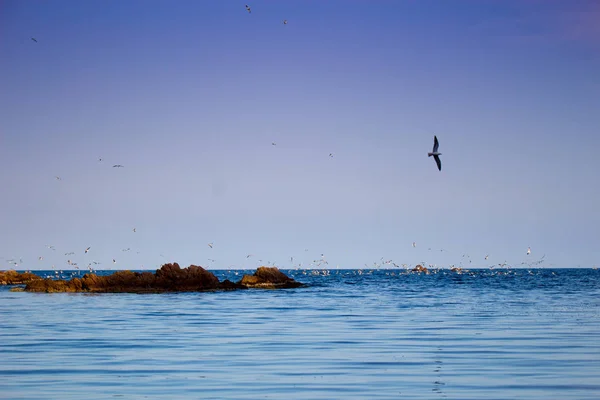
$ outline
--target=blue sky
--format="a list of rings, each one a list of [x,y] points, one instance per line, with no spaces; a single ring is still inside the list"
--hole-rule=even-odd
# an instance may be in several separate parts
[[[0,8],[0,267],[24,269],[68,269],[67,258],[84,268],[95,260],[98,268],[152,269],[168,261],[214,268],[254,268],[261,264],[310,267],[313,260],[326,259],[329,268],[360,268],[389,259],[398,264],[483,267],[505,262],[515,266],[542,258],[546,267],[590,267],[600,264],[599,230],[600,171],[595,151],[600,145],[600,5],[595,1],[438,0],[252,1],[249,14],[243,1],[4,1]],[[442,172],[427,155],[436,134],[441,144]]]

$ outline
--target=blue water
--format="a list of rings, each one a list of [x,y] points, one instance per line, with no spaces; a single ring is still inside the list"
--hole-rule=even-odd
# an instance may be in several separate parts
[[[481,271],[459,275],[446,271],[430,275],[403,274],[397,270],[361,271],[285,271],[310,287],[282,291],[254,290],[227,292],[164,294],[41,294],[9,291],[8,287],[0,287],[0,398],[5,399],[284,399],[600,399],[600,271],[588,269]],[[240,279],[242,271],[214,271],[219,278]]]

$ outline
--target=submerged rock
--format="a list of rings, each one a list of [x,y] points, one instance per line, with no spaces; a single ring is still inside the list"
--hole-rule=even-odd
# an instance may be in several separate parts
[[[24,291],[49,293],[58,292],[84,292],[107,293],[151,293],[174,292],[192,292],[245,289],[253,287],[285,288],[303,286],[301,284],[288,277],[276,268],[270,268],[261,267],[254,276],[260,276],[260,282],[254,286],[243,283],[244,279],[236,283],[226,280],[221,283],[214,274],[199,266],[192,265],[183,269],[176,263],[164,265],[154,273],[146,272],[119,271],[107,276],[100,276],[93,274],[86,274],[81,278],[74,278],[68,281],[63,280],[41,279],[29,282]],[[258,272],[264,268],[268,271]]]
[[[42,279],[41,277],[35,274],[28,272],[20,273],[14,270],[9,270],[5,271],[0,271],[0,285],[7,285],[26,284],[32,281]]]
[[[275,267],[270,267],[260,266],[253,275],[244,275],[242,279],[239,283],[248,288],[263,288],[268,289],[291,288],[295,288],[304,286],[302,283],[298,282],[284,274]]]

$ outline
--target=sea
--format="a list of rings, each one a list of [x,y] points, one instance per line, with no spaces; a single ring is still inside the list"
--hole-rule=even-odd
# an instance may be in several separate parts
[[[0,287],[0,399],[11,399],[457,399],[600,399],[600,270],[590,269],[490,269],[455,272],[444,270],[418,274],[396,269],[368,270],[283,270],[307,287],[283,290],[258,289],[220,292],[154,294],[47,294],[9,291],[10,287]],[[216,271],[211,271],[221,279],[239,280],[247,271]],[[42,275],[53,275],[54,271],[33,271]],[[103,275],[115,271],[97,271]]]

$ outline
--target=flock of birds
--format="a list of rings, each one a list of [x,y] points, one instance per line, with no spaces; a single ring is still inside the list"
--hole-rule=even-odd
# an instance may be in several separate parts
[[[313,260],[307,266],[302,263],[294,264],[294,257],[290,257],[290,261],[292,265],[292,269],[301,269],[320,268],[330,265],[322,253],[320,258]],[[405,264],[397,264],[391,260],[386,260],[382,257],[379,262],[375,262],[371,265],[365,264],[365,268],[374,268],[376,269],[388,267],[403,268],[408,272],[413,265]],[[439,152],[439,142],[437,136],[434,136],[434,141],[432,151],[427,153],[429,157],[433,157],[440,172],[442,167],[440,157],[443,154]],[[17,259],[14,258],[5,260],[13,266],[18,267],[23,262],[22,258]],[[78,263],[73,261],[69,258],[66,263],[79,274],[79,267]],[[96,261],[91,261],[87,265],[87,269],[91,272],[95,271],[95,267],[102,264]],[[521,263],[521,266],[525,265],[531,267],[541,264],[544,259],[545,255],[539,260],[531,263],[525,262]],[[510,268],[511,266],[506,262],[488,266],[489,269],[494,269],[495,267]],[[428,264],[421,262],[421,265],[426,266],[436,271],[440,269],[436,265]],[[64,252],[65,257],[75,255],[75,251]],[[251,14],[253,9],[247,4],[245,6],[247,12]],[[124,168],[123,164],[114,164],[112,168]],[[49,250],[56,251],[55,247],[51,245],[45,245]],[[91,249],[90,245],[84,250],[83,254],[88,254]],[[528,256],[532,253],[529,246],[525,254]],[[54,270],[57,276],[64,272],[61,270]],[[276,263],[269,260],[266,265],[275,265]],[[465,254],[461,258],[467,258],[471,264],[470,257]],[[208,246],[211,250],[215,244],[210,242]],[[36,43],[39,41],[35,38],[31,36],[31,40]],[[247,254],[246,259],[255,256],[252,254]],[[130,247],[122,250],[123,252],[132,250]],[[55,176],[56,180],[62,180],[61,176]],[[112,258],[112,263],[116,265],[116,258]],[[39,261],[44,260],[43,256],[38,256]],[[284,19],[282,24],[287,25],[288,21]],[[102,157],[98,157],[98,162],[103,162]],[[416,242],[413,242],[411,247],[416,248]],[[489,255],[485,255],[484,260],[488,261]],[[209,262],[215,262],[215,259],[208,258]],[[277,146],[276,142],[271,142],[272,146]],[[329,153],[329,157],[333,158],[333,153]],[[264,261],[260,258],[257,262],[261,263]],[[133,233],[136,233],[136,228],[132,228]],[[461,261],[459,268],[463,266]],[[445,251],[442,248],[438,251]],[[454,265],[450,268],[455,268]]]
[[[416,265],[406,263],[398,264],[393,260],[382,257],[377,261],[370,264],[364,264],[364,271],[372,272],[381,269],[400,269],[407,273],[413,272],[413,268],[419,265],[426,267],[434,274],[447,270],[457,273],[469,273],[473,271],[462,268],[471,268],[472,260],[468,254],[463,254],[459,265],[451,265],[446,268],[422,261]],[[340,266],[332,267],[323,252],[320,257],[308,262],[295,262],[293,255],[283,266],[276,261],[257,259],[258,265],[276,265],[283,269],[313,271],[312,274],[323,275],[329,275],[331,270],[340,270]],[[532,275],[531,269],[539,267],[544,261],[545,254],[538,260],[524,261],[517,265],[511,265],[506,261],[499,263],[485,266],[488,270],[492,271],[497,268],[508,272],[515,267],[527,267]],[[52,265],[53,274],[47,275],[49,277],[64,279],[69,277],[78,276],[82,273],[79,264],[69,257],[66,261],[68,268],[66,274],[64,269],[57,269]],[[88,261],[87,270],[92,273],[102,264],[96,260]],[[16,269],[24,262],[22,258],[16,259],[5,259]],[[83,256],[91,252],[92,247],[88,246],[83,251]],[[76,255],[74,251],[64,252],[65,257]],[[52,245],[46,245],[47,250],[56,251],[56,247]],[[230,269],[246,269],[247,265],[242,268],[238,268],[234,265],[229,265]],[[214,242],[206,244],[210,249],[214,249]],[[529,246],[526,252],[527,256],[531,255],[531,249]],[[132,251],[130,247],[122,249],[122,252]],[[209,263],[214,263],[216,259],[208,258]],[[485,254],[484,261],[488,260],[490,254]],[[417,243],[412,241],[412,247],[416,249]],[[244,258],[249,259],[255,254],[249,254]],[[43,261],[44,257],[39,255],[38,260]],[[112,264],[116,264],[116,259],[112,258]],[[132,232],[136,233],[136,228],[133,228]],[[482,269],[476,265],[475,269]],[[358,270],[362,275],[362,268]],[[501,275],[506,272],[497,272]],[[432,247],[427,249],[432,252]],[[445,249],[439,249],[441,253]],[[309,248],[303,251],[308,252]],[[144,269],[143,265],[140,270]]]

